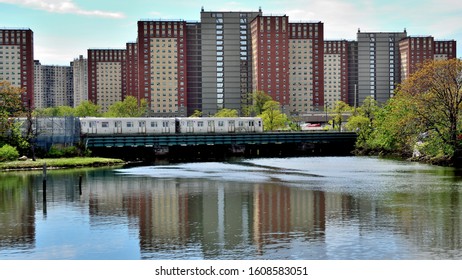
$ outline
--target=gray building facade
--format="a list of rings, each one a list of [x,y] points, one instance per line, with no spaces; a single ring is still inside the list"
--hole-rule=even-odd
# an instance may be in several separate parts
[[[366,97],[371,96],[381,104],[385,103],[393,94],[397,84],[401,83],[400,65],[399,41],[407,36],[406,30],[403,32],[361,32],[359,29],[357,34],[358,50],[358,98],[359,106]]]
[[[202,111],[204,116],[215,113],[224,108],[231,109],[235,109],[241,112],[242,106],[246,106],[247,93],[252,92],[252,56],[251,45],[250,22],[256,17],[262,14],[261,10],[256,12],[207,12],[201,9],[201,21],[202,83]]]

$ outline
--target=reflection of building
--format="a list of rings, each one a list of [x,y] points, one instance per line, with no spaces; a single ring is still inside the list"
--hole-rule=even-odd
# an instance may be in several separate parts
[[[287,238],[290,233],[301,232],[306,236],[316,236],[325,232],[326,220],[326,203],[324,193],[284,187],[277,187],[273,185],[267,186],[259,186],[255,187],[254,201],[253,230],[253,241],[258,248],[262,249],[263,245],[278,239]]]

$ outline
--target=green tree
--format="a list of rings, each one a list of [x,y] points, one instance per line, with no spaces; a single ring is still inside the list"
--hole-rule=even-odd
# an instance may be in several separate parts
[[[195,110],[194,113],[189,117],[201,117],[202,116],[202,112],[199,110]]]
[[[279,102],[274,101],[270,100],[272,101],[267,101],[262,109],[263,109],[262,113],[259,116],[262,118],[264,130],[267,131],[272,131],[280,129],[285,129],[287,125],[288,121],[288,119],[286,115],[281,112]]]
[[[371,97],[367,97],[363,102],[361,106],[357,109],[353,115],[349,117],[346,125],[345,125],[348,130],[355,131],[358,135],[356,145],[357,148],[364,149],[369,149],[368,142],[371,136],[371,134],[374,130],[376,114],[381,110],[376,100]]]
[[[416,72],[407,79],[399,86],[397,94],[400,98],[408,100],[408,109],[415,115],[414,122],[414,126],[419,127],[421,133],[427,133],[429,137],[426,142],[433,141],[441,145],[439,152],[451,157],[458,148],[458,143],[457,136],[460,132],[460,111],[462,107],[462,61],[458,59],[450,59],[452,60],[431,61],[425,64]]]
[[[234,109],[231,109],[223,108],[215,114],[214,113],[214,117],[238,117],[238,111]]]
[[[34,114],[32,114],[36,117],[57,117],[74,116],[74,108],[73,108],[69,106],[57,106],[55,107],[51,107],[39,109],[34,110]]]
[[[75,116],[82,117],[97,117],[101,116],[100,109],[101,111],[101,106],[97,105],[90,101],[83,101],[74,109],[75,115]]]
[[[247,98],[246,103],[252,105],[245,105],[242,110],[243,115],[246,116],[252,116],[259,115],[263,112],[266,102],[271,101],[272,101],[272,97],[263,91],[258,91],[251,93],[247,94]]]
[[[351,108],[349,105],[342,101],[336,101],[334,105],[334,107],[331,111],[331,119],[332,125],[334,129],[338,129],[338,131],[341,131],[342,127],[343,119],[343,114],[351,112]]]
[[[21,97],[22,89],[17,87],[13,87],[10,83],[3,81],[5,82],[0,82],[0,145],[7,143],[11,140],[11,134],[7,133],[10,132],[13,127],[14,122],[12,118],[18,117],[24,115],[24,107],[22,106]]]
[[[139,104],[136,98],[132,96],[128,96],[123,101],[119,101],[110,106],[108,111],[104,115],[107,117],[140,117],[145,116],[148,108],[148,104],[145,99],[141,99]]]

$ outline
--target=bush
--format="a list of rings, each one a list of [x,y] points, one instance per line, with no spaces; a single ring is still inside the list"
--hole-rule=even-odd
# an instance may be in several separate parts
[[[47,154],[47,157],[52,158],[59,158],[74,157],[79,155],[79,150],[77,147],[73,146],[64,147],[53,145],[50,149]]]
[[[13,147],[7,144],[0,148],[0,162],[6,161],[10,161],[15,160],[19,158],[19,154],[16,148]]]

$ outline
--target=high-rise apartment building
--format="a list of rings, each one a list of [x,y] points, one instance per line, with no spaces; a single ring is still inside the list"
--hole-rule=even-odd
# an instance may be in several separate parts
[[[409,77],[412,73],[416,72],[421,65],[432,60],[442,60],[456,58],[456,45],[455,41],[435,41],[432,36],[422,36],[418,37],[410,36],[412,37],[407,37],[400,41],[399,45],[400,47],[401,71],[401,79],[403,80]]]
[[[358,100],[360,104],[366,97],[370,96],[382,104],[392,97],[397,84],[401,83],[399,42],[408,35],[406,31],[402,32],[361,32],[359,29],[357,34],[358,46]]]
[[[452,59],[456,58],[456,41],[454,40],[444,40],[442,41],[434,41],[434,58],[435,60],[444,59]]]
[[[287,16],[258,16],[251,22],[252,46],[252,57],[253,69],[252,73],[253,87],[253,91],[263,91],[272,97],[276,101],[280,103],[284,111],[289,109],[290,102],[289,58],[289,25]]]
[[[88,99],[95,104],[100,105],[103,112],[106,112],[111,105],[118,101],[122,101],[126,93],[126,50],[114,49],[88,49]]]
[[[401,79],[404,80],[406,79],[413,73],[423,64],[426,62],[434,59],[434,39],[430,36],[425,37],[407,37],[403,39],[399,42],[400,51],[401,67]]]
[[[73,82],[73,68],[70,66],[61,66],[41,65],[39,61],[36,61],[34,67],[34,92],[35,108],[45,108],[61,106],[68,106],[73,107],[74,100],[73,91],[74,93]]]
[[[74,61],[70,63],[73,70],[73,84],[74,86],[73,91],[74,107],[78,106],[84,101],[88,101],[88,60],[81,55],[80,54],[79,58],[74,59]]]
[[[186,33],[187,35],[187,70],[187,115],[190,116],[197,110],[202,112],[202,61],[201,40],[202,36],[201,31],[201,24],[197,22],[198,23],[187,23],[186,27],[187,29]]]
[[[187,112],[187,58],[186,21],[138,21],[138,54],[139,98],[147,100],[150,108],[150,115],[159,116],[186,116]]]
[[[348,43],[345,39],[341,41],[324,41],[324,102],[326,107],[331,108],[334,106],[337,101],[342,101],[348,103],[349,98],[348,93],[349,89],[348,84]]]
[[[21,97],[24,106],[34,107],[34,64],[33,41],[33,32],[29,29],[8,29],[0,29],[0,80],[9,82],[12,86],[22,88],[23,90]]]
[[[290,112],[305,113],[311,111],[324,111],[324,28],[322,22],[303,23],[289,23],[289,60],[290,64],[289,68],[290,90]]]
[[[358,86],[358,41],[348,41],[348,105],[355,107],[360,106],[357,94],[358,90],[357,88]]]
[[[261,11],[255,12],[207,12],[201,9],[201,60],[202,76],[201,80],[202,90],[202,109],[203,115],[213,114],[223,108],[241,110],[248,104],[248,93],[252,92],[252,60],[250,24],[257,16],[261,16]]]
[[[126,89],[127,87],[126,95],[136,97],[134,98],[140,99],[139,95],[138,64],[138,48],[137,43],[127,43],[126,46]]]

